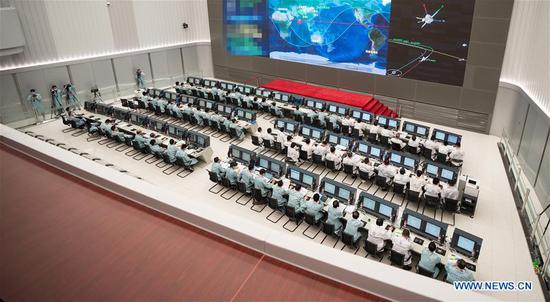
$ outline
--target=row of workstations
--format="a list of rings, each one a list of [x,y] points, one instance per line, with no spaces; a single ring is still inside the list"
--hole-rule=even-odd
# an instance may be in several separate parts
[[[424,170],[429,177],[437,177],[446,182],[453,180],[457,180],[459,176],[459,170],[455,167],[427,160],[423,162],[418,155],[399,151],[391,150],[383,146],[362,140],[355,140],[354,138],[335,133],[308,125],[302,125],[296,121],[283,119],[276,119],[274,125],[279,129],[283,129],[286,133],[293,134],[293,142],[299,145],[303,144],[303,139],[308,138],[318,143],[325,141],[343,151],[349,151],[353,152],[361,157],[367,157],[375,162],[375,164],[380,164],[384,159],[388,158],[393,166],[402,167],[413,173],[418,169]]]
[[[390,225],[396,227],[393,236],[400,236],[403,229],[407,228],[413,233],[411,237],[412,251],[418,254],[432,241],[437,243],[437,252],[441,257],[443,264],[461,258],[465,260],[469,269],[475,271],[483,240],[476,236],[465,231],[411,210],[407,209],[400,213],[400,206],[384,199],[326,177],[320,180],[320,175],[283,162],[235,145],[231,145],[229,151],[229,159],[238,162],[243,168],[253,163],[257,170],[266,169],[264,176],[270,180],[283,180],[288,187],[297,184],[301,185],[306,191],[306,196],[310,197],[315,193],[320,193],[325,210],[332,205],[332,201],[337,200],[341,203],[342,210],[348,213],[357,210],[360,214],[360,219],[364,222],[367,229],[379,218],[384,219],[385,226]]]
[[[209,79],[203,79],[195,77],[188,77],[187,81],[192,84],[207,87],[216,87],[224,90],[228,92],[233,91],[238,91],[245,94],[253,94],[258,97],[284,104],[283,108],[289,111],[294,111],[296,105],[318,111],[323,110],[329,113],[341,116],[350,116],[360,121],[371,124],[376,120],[379,126],[384,127],[387,125],[389,129],[403,132],[408,137],[414,135],[421,138],[428,138],[435,141],[442,142],[446,142],[451,145],[461,142],[462,136],[458,134],[439,129],[432,129],[428,126],[407,121],[402,122],[398,119],[374,114],[354,107],[338,104],[332,102],[303,97],[298,95],[288,94],[277,91],[245,85]],[[207,98],[206,93],[203,97]]]
[[[76,112],[92,122],[102,122],[108,119],[120,120],[116,125],[119,130],[127,134],[135,135],[139,129],[145,134],[146,131],[155,131],[158,136],[154,138],[159,142],[161,146],[166,147],[170,138],[178,140],[185,140],[189,146],[195,150],[189,155],[205,162],[209,162],[213,151],[210,146],[210,137],[206,135],[188,129],[179,125],[167,122],[161,119],[139,113],[135,111],[101,103],[86,101],[84,105],[86,111]]]

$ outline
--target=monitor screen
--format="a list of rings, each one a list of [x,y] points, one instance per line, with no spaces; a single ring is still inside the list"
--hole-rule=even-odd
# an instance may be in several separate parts
[[[250,153],[244,152],[242,152],[242,160],[249,162],[251,160],[251,156]]]
[[[338,196],[343,199],[345,200],[349,200],[350,199],[350,195],[351,195],[350,191],[346,189],[340,188],[339,191]]]
[[[370,148],[370,153],[371,155],[379,158],[381,154],[381,149],[373,147]]]
[[[362,144],[360,143],[358,147],[358,151],[364,153],[365,155],[368,151],[368,145]]]
[[[232,112],[232,108],[230,107],[226,107],[225,110],[226,113],[230,114]]]
[[[232,157],[236,158],[240,158],[240,151],[236,149],[232,149],[232,153],[231,151]]]
[[[289,96],[287,95],[282,95],[282,101],[286,101],[285,102],[289,100]]]
[[[368,209],[373,210],[375,209],[375,204],[377,203],[373,200],[369,198],[365,197],[363,200],[363,207]]]
[[[197,136],[197,144],[198,144],[203,147],[204,147],[205,143],[205,139],[203,137]]]
[[[212,104],[214,103],[208,102],[206,104],[206,108],[211,109],[212,109],[214,105]]]
[[[259,161],[259,165],[260,167],[268,169],[269,167],[269,163],[268,161],[264,159],[260,159]]]
[[[391,217],[392,215],[392,208],[389,206],[382,204],[380,204],[379,207],[379,213],[387,217]]]
[[[245,93],[247,94],[251,92],[251,89],[249,87],[245,87],[244,90]]]
[[[426,169],[427,173],[433,175],[437,175],[438,173],[437,174],[438,170],[438,167],[430,164],[427,164]]]
[[[427,135],[427,128],[419,126],[420,127],[417,127],[416,133],[420,135],[425,136]]]
[[[360,119],[361,117],[361,112],[359,111],[353,111],[352,116],[353,118]]]
[[[228,84],[227,87],[230,91],[231,90],[234,88],[234,85],[232,84]]]
[[[407,167],[412,168],[414,168],[415,164],[415,160],[414,159],[405,157],[404,161],[404,165]]]
[[[244,111],[240,110],[239,111],[238,109],[237,114],[239,117],[244,117]]]
[[[206,86],[210,86],[210,81],[209,80],[205,80],[204,83]]]
[[[392,153],[391,156],[391,161],[395,163],[401,163],[401,155],[394,153]]]
[[[316,102],[315,107],[318,109],[322,109],[323,107],[323,103],[320,102]]]
[[[277,124],[277,128],[284,128],[285,126],[285,122],[283,121],[278,121]]]
[[[224,106],[222,105],[218,105],[218,111],[223,112],[224,110]]]
[[[448,143],[452,144],[456,144],[458,140],[458,137],[455,135],[449,134],[447,139]]]
[[[335,186],[333,184],[325,182],[324,187],[324,191],[328,193],[333,194],[335,193]]]
[[[445,138],[445,133],[438,131],[436,131],[435,136],[436,139],[440,140],[444,140]]]
[[[381,125],[386,125],[386,121],[387,121],[385,117],[380,116],[379,118],[378,116],[378,123]]]
[[[299,171],[292,169],[290,171],[290,178],[293,180],[300,181],[300,175],[301,173]]]
[[[273,171],[279,173],[280,173],[280,168],[279,164],[273,163],[272,161],[271,166],[271,171]]]
[[[390,127],[397,128],[397,120],[389,120],[389,122],[388,126]]]
[[[454,177],[454,172],[446,169],[442,169],[441,173],[441,177],[447,180],[452,180]]]
[[[221,83],[221,87],[222,89],[226,89],[227,87],[226,83]]]
[[[343,146],[347,148],[349,145],[349,140],[345,138],[341,138],[340,141],[339,145]]]
[[[310,136],[311,132],[312,131],[308,128],[304,128],[306,127],[302,128],[302,135],[306,136]]]
[[[252,113],[248,112],[245,113],[245,118],[249,120],[252,120],[253,118],[253,117]]]
[[[416,229],[420,229],[421,225],[421,220],[418,218],[409,214],[407,217],[407,226],[409,226]]]
[[[425,233],[426,231],[426,233],[438,238],[439,238],[441,230],[442,229],[438,226],[430,223],[426,223]]]
[[[329,135],[329,139],[328,139],[330,143],[337,144],[338,142],[338,137],[334,135]]]
[[[162,122],[157,122],[156,125],[156,129],[158,130],[162,130],[162,129],[164,125],[164,123]]]
[[[333,105],[330,105],[328,109],[330,112],[335,112],[337,111],[337,107]]]
[[[275,93],[274,95],[274,99],[279,100],[281,99],[281,94],[279,93]]]
[[[303,180],[302,178],[303,183],[309,185],[309,186],[313,186],[313,177],[309,175],[305,174],[303,174]]]
[[[271,94],[271,92],[269,91],[264,91],[263,94],[264,97],[269,97]]]
[[[294,132],[295,130],[295,125],[292,123],[287,123],[286,128],[289,132]]]
[[[321,137],[321,132],[317,130],[313,130],[311,134],[311,136],[317,139],[320,139]]]
[[[168,133],[172,135],[175,135],[176,133],[176,129],[175,127],[170,125],[168,128]]]
[[[310,100],[308,100],[307,103],[306,103],[308,107],[314,107],[314,102]]]
[[[366,121],[370,121],[371,117],[372,116],[368,113],[363,113],[362,118],[362,119]]]
[[[412,124],[407,123],[405,126],[405,131],[410,132],[414,132],[415,130],[415,126]]]
[[[134,114],[131,114],[130,119],[132,122],[138,122],[138,115]]]
[[[457,243],[457,247],[458,247],[471,253],[474,251],[475,242],[465,237],[459,235]]]
[[[346,112],[346,108],[344,108],[340,107],[339,109],[338,107],[338,113],[341,114],[345,114]]]
[[[256,90],[255,94],[258,96],[262,96],[262,91],[260,90]]]

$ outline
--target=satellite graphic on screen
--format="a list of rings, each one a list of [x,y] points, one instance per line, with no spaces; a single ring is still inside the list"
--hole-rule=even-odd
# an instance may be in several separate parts
[[[453,85],[462,86],[465,72],[475,0],[225,0],[225,38],[227,51],[233,55],[256,55],[276,59],[397,77],[410,78]]]

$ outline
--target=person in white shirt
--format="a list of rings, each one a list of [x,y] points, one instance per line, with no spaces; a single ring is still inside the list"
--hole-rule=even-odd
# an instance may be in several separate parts
[[[442,189],[440,185],[439,184],[439,180],[436,176],[432,181],[432,184],[426,184],[425,186],[425,190],[424,194],[428,196],[440,198],[441,197]]]
[[[402,167],[399,171],[399,173],[395,175],[394,179],[394,183],[405,185],[409,182],[410,178],[406,175],[406,170],[403,168]]]
[[[412,191],[416,192],[421,193],[422,189],[426,183],[425,179],[422,174],[424,173],[420,170],[416,170],[416,175],[411,176],[409,182],[409,190]]]
[[[287,136],[284,131],[284,128],[280,128],[277,133],[277,136],[276,140],[282,144],[284,144],[286,140]]]
[[[287,149],[287,156],[290,161],[296,163],[299,161],[299,155],[298,146],[294,143],[292,142]]]
[[[354,129],[358,130],[361,136],[363,136],[363,132],[367,127],[368,126],[365,122],[361,121],[360,121],[356,123],[355,124],[353,127]]]
[[[314,154],[322,156],[322,157],[324,161],[326,155],[329,151],[328,143],[325,141],[316,146],[313,151]]]
[[[305,138],[301,147],[301,150],[307,152],[308,159],[311,159],[312,154],[314,147],[310,139],[309,138]]]
[[[441,196],[447,199],[458,200],[459,192],[457,187],[456,186],[456,180],[450,180],[447,187],[443,189]]]
[[[385,137],[388,137],[389,138],[393,136],[393,132],[394,131],[390,130],[388,125],[385,125],[383,129],[380,132],[381,135]]]
[[[262,134],[262,141],[266,141],[265,140],[272,142],[274,141],[274,138],[272,134],[270,133],[272,133],[272,129],[270,128],[268,128],[266,132],[267,133]]]
[[[394,143],[399,145],[400,146],[400,150],[404,148],[406,144],[400,138],[400,133],[396,133],[395,136],[390,139],[390,143]]]
[[[410,232],[407,228],[402,231],[402,236],[392,238],[392,244],[393,242],[392,250],[399,253],[405,255],[403,265],[405,266],[402,268],[409,270],[411,269],[412,256],[410,251],[412,247],[412,245],[410,241]]]
[[[453,147],[448,145],[447,141],[444,141],[443,144],[438,146],[437,151],[442,154],[449,155],[449,153],[451,153],[453,149]]]
[[[465,153],[464,152],[461,148],[461,145],[459,141],[455,146],[454,148],[449,155],[449,161],[455,166],[462,166],[462,162],[464,158]]]
[[[360,157],[351,152],[347,152],[346,156],[343,158],[342,163],[353,167],[353,171],[354,177],[357,172],[357,169],[360,162]]]
[[[419,153],[419,141],[418,141],[416,136],[414,135],[413,134],[411,138],[407,143],[407,145],[411,147],[416,149],[416,152],[414,153]]]
[[[260,127],[258,127],[257,131],[253,136],[257,137],[258,139],[259,144],[263,145],[263,139],[262,128]]]
[[[342,125],[344,126],[348,126],[350,131],[354,126],[356,124],[356,120],[352,117],[348,115],[342,120]],[[345,135],[349,134],[351,133],[342,133]]]
[[[368,234],[367,240],[372,243],[376,244],[378,252],[383,252],[385,245],[385,241],[389,240],[391,239],[394,228],[389,225],[387,225],[384,229],[383,225],[384,219],[382,218],[378,218],[375,224],[371,225],[369,229]]]
[[[370,162],[368,157],[366,157],[359,163],[358,168],[359,172],[360,171],[368,174],[369,178],[372,178],[374,175],[374,167],[371,162]]]
[[[288,152],[289,147],[290,149],[291,144],[293,144],[292,139],[294,138],[290,135],[287,135],[286,140],[283,145],[287,152]]]
[[[390,163],[388,159],[386,159],[383,164],[378,166],[378,175],[386,178],[386,182],[389,183],[390,183],[392,178],[395,176],[396,170],[394,166],[390,165]]]
[[[380,131],[380,126],[379,128],[378,122],[376,119],[371,126],[369,128],[369,133],[378,135]]]
[[[424,148],[428,149],[432,151],[432,161],[435,157],[435,155],[438,149],[439,143],[436,142],[429,139],[425,139],[423,143],[421,144],[425,147]]]
[[[333,146],[331,147],[330,148],[330,152],[325,156],[325,160],[329,161],[333,161],[335,166],[336,170],[340,170],[342,166],[342,159],[338,156],[337,156],[335,152],[336,150],[334,146]]]

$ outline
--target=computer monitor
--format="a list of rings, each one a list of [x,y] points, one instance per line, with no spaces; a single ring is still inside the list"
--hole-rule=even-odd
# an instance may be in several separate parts
[[[337,111],[337,107],[333,105],[330,105],[328,109],[330,112],[336,113]]]
[[[416,132],[418,134],[422,136],[428,135],[427,134],[427,128],[419,126],[418,125]]]
[[[358,147],[358,151],[365,154],[368,152],[368,145],[364,144],[362,144],[360,143]]]
[[[438,173],[437,174],[438,170],[438,167],[434,165],[430,164],[427,164],[426,169],[427,173],[433,175],[437,175]]]
[[[263,97],[268,97],[272,94],[271,93],[270,91],[263,91]]]
[[[409,226],[416,229],[420,229],[421,225],[421,219],[418,218],[409,214],[407,217],[407,226]]]
[[[412,124],[407,123],[406,125],[405,123],[405,131],[409,132],[413,132],[413,134],[415,130],[415,126]]]
[[[384,117],[380,116],[378,118],[378,123],[383,126],[386,125],[387,121],[388,120]]]
[[[395,163],[401,163],[401,155],[394,153],[392,153],[391,156],[391,161]]]
[[[334,135],[329,135],[329,138],[328,139],[330,143],[337,144],[338,142],[338,137]]]
[[[314,130],[311,132],[311,136],[315,138],[316,139],[321,139],[321,132],[318,130]]]
[[[447,138],[448,143],[452,144],[456,144],[458,141],[458,137],[455,135],[449,134]]]
[[[290,179],[298,181],[300,181],[300,175],[301,173],[299,171],[292,169],[290,171]]]
[[[338,109],[338,113],[344,115],[342,114],[346,114],[346,108],[339,107]]]
[[[232,157],[236,158],[240,158],[240,150],[234,149],[232,149],[232,153],[231,151]]]
[[[288,102],[287,101],[289,100],[289,96],[287,95],[282,95],[282,101]]]
[[[255,93],[256,96],[262,96],[262,91],[260,90],[256,90]]]
[[[366,121],[370,121],[371,117],[372,116],[368,113],[363,113],[362,115],[362,119]]]
[[[320,109],[324,108],[323,107],[323,103],[319,102],[316,102],[315,104],[315,108]]]
[[[454,172],[450,170],[442,168],[441,173],[441,178],[443,178],[447,180],[452,180],[454,177]]]
[[[340,188],[338,194],[339,197],[345,200],[350,200],[351,191],[350,193],[350,191],[346,189]]]
[[[367,197],[366,197],[364,198],[363,199],[363,207],[371,210],[375,210],[375,208],[376,202],[373,200]]]
[[[224,106],[222,105],[218,105],[218,107],[217,107],[219,112],[224,112]]]
[[[242,160],[247,161],[245,162],[250,162],[251,158],[251,155],[250,154],[246,152],[242,152]]]
[[[436,131],[435,136],[436,139],[440,140],[444,140],[445,138],[445,133],[438,131]]]
[[[388,126],[390,127],[397,128],[397,120],[389,120],[389,122]]]
[[[389,206],[382,204],[381,205],[380,203],[378,212],[383,215],[387,217],[391,217],[392,215],[392,208]]]
[[[277,128],[284,128],[285,126],[285,122],[283,121],[279,121],[281,120],[277,121]]]
[[[441,230],[442,229],[438,226],[431,223],[426,223],[426,225],[425,232],[430,235],[435,236],[433,237],[439,238]]]
[[[234,85],[232,84],[228,84],[227,87],[230,91],[231,90],[234,88]]]
[[[404,160],[403,164],[407,167],[410,168],[414,168],[415,164],[415,160],[411,158],[405,157]]]
[[[137,123],[138,121],[138,115],[136,114],[131,114],[130,117],[130,121],[134,123]]]
[[[302,130],[302,135],[306,136],[310,136],[311,132],[311,129],[303,127]]]
[[[244,90],[245,93],[247,94],[251,93],[251,88],[247,87],[245,87]]]
[[[155,125],[155,129],[158,131],[162,130],[164,126],[164,123],[163,122],[159,122],[157,121]]]
[[[304,184],[311,186],[313,186],[313,182],[314,180],[312,176],[305,174],[303,174],[302,180]]]
[[[174,126],[170,125],[168,127],[168,133],[171,135],[176,135],[176,128]]]
[[[315,106],[315,102],[311,100],[308,100],[306,103],[307,106],[309,107],[313,107]]]
[[[458,236],[457,244],[457,248],[458,247],[462,249],[471,253],[473,253],[475,245],[475,242],[467,238],[462,236]]]
[[[347,148],[348,146],[349,148],[349,140],[345,138],[340,138],[340,142],[339,145],[344,146]]]
[[[259,162],[259,166],[263,168],[268,169],[269,167],[269,163],[268,161],[264,159],[260,159]]]
[[[226,89],[227,87],[226,83],[221,83],[220,85],[222,89]]]
[[[324,191],[331,194],[335,194],[335,186],[333,184],[326,182],[325,181],[324,187]]]
[[[273,98],[276,100],[280,100],[281,98],[281,94],[279,93],[275,93]]]
[[[196,137],[197,143],[198,145],[202,147],[205,147],[205,139],[203,137],[199,136]]]
[[[289,132],[294,132],[295,130],[295,125],[292,123],[287,123],[286,128]]]
[[[381,156],[381,149],[373,147],[371,147],[370,150],[370,155],[374,156],[378,158]]]
[[[280,165],[276,163],[273,163],[272,161],[271,166],[271,170],[275,172],[280,173]]]
[[[359,111],[353,111],[352,116],[353,118],[360,119],[361,117],[361,112]]]
[[[244,111],[241,110],[237,110],[237,116],[242,117],[244,117]]]
[[[232,108],[230,107],[225,107],[225,111],[227,114],[231,114],[232,110]]]

